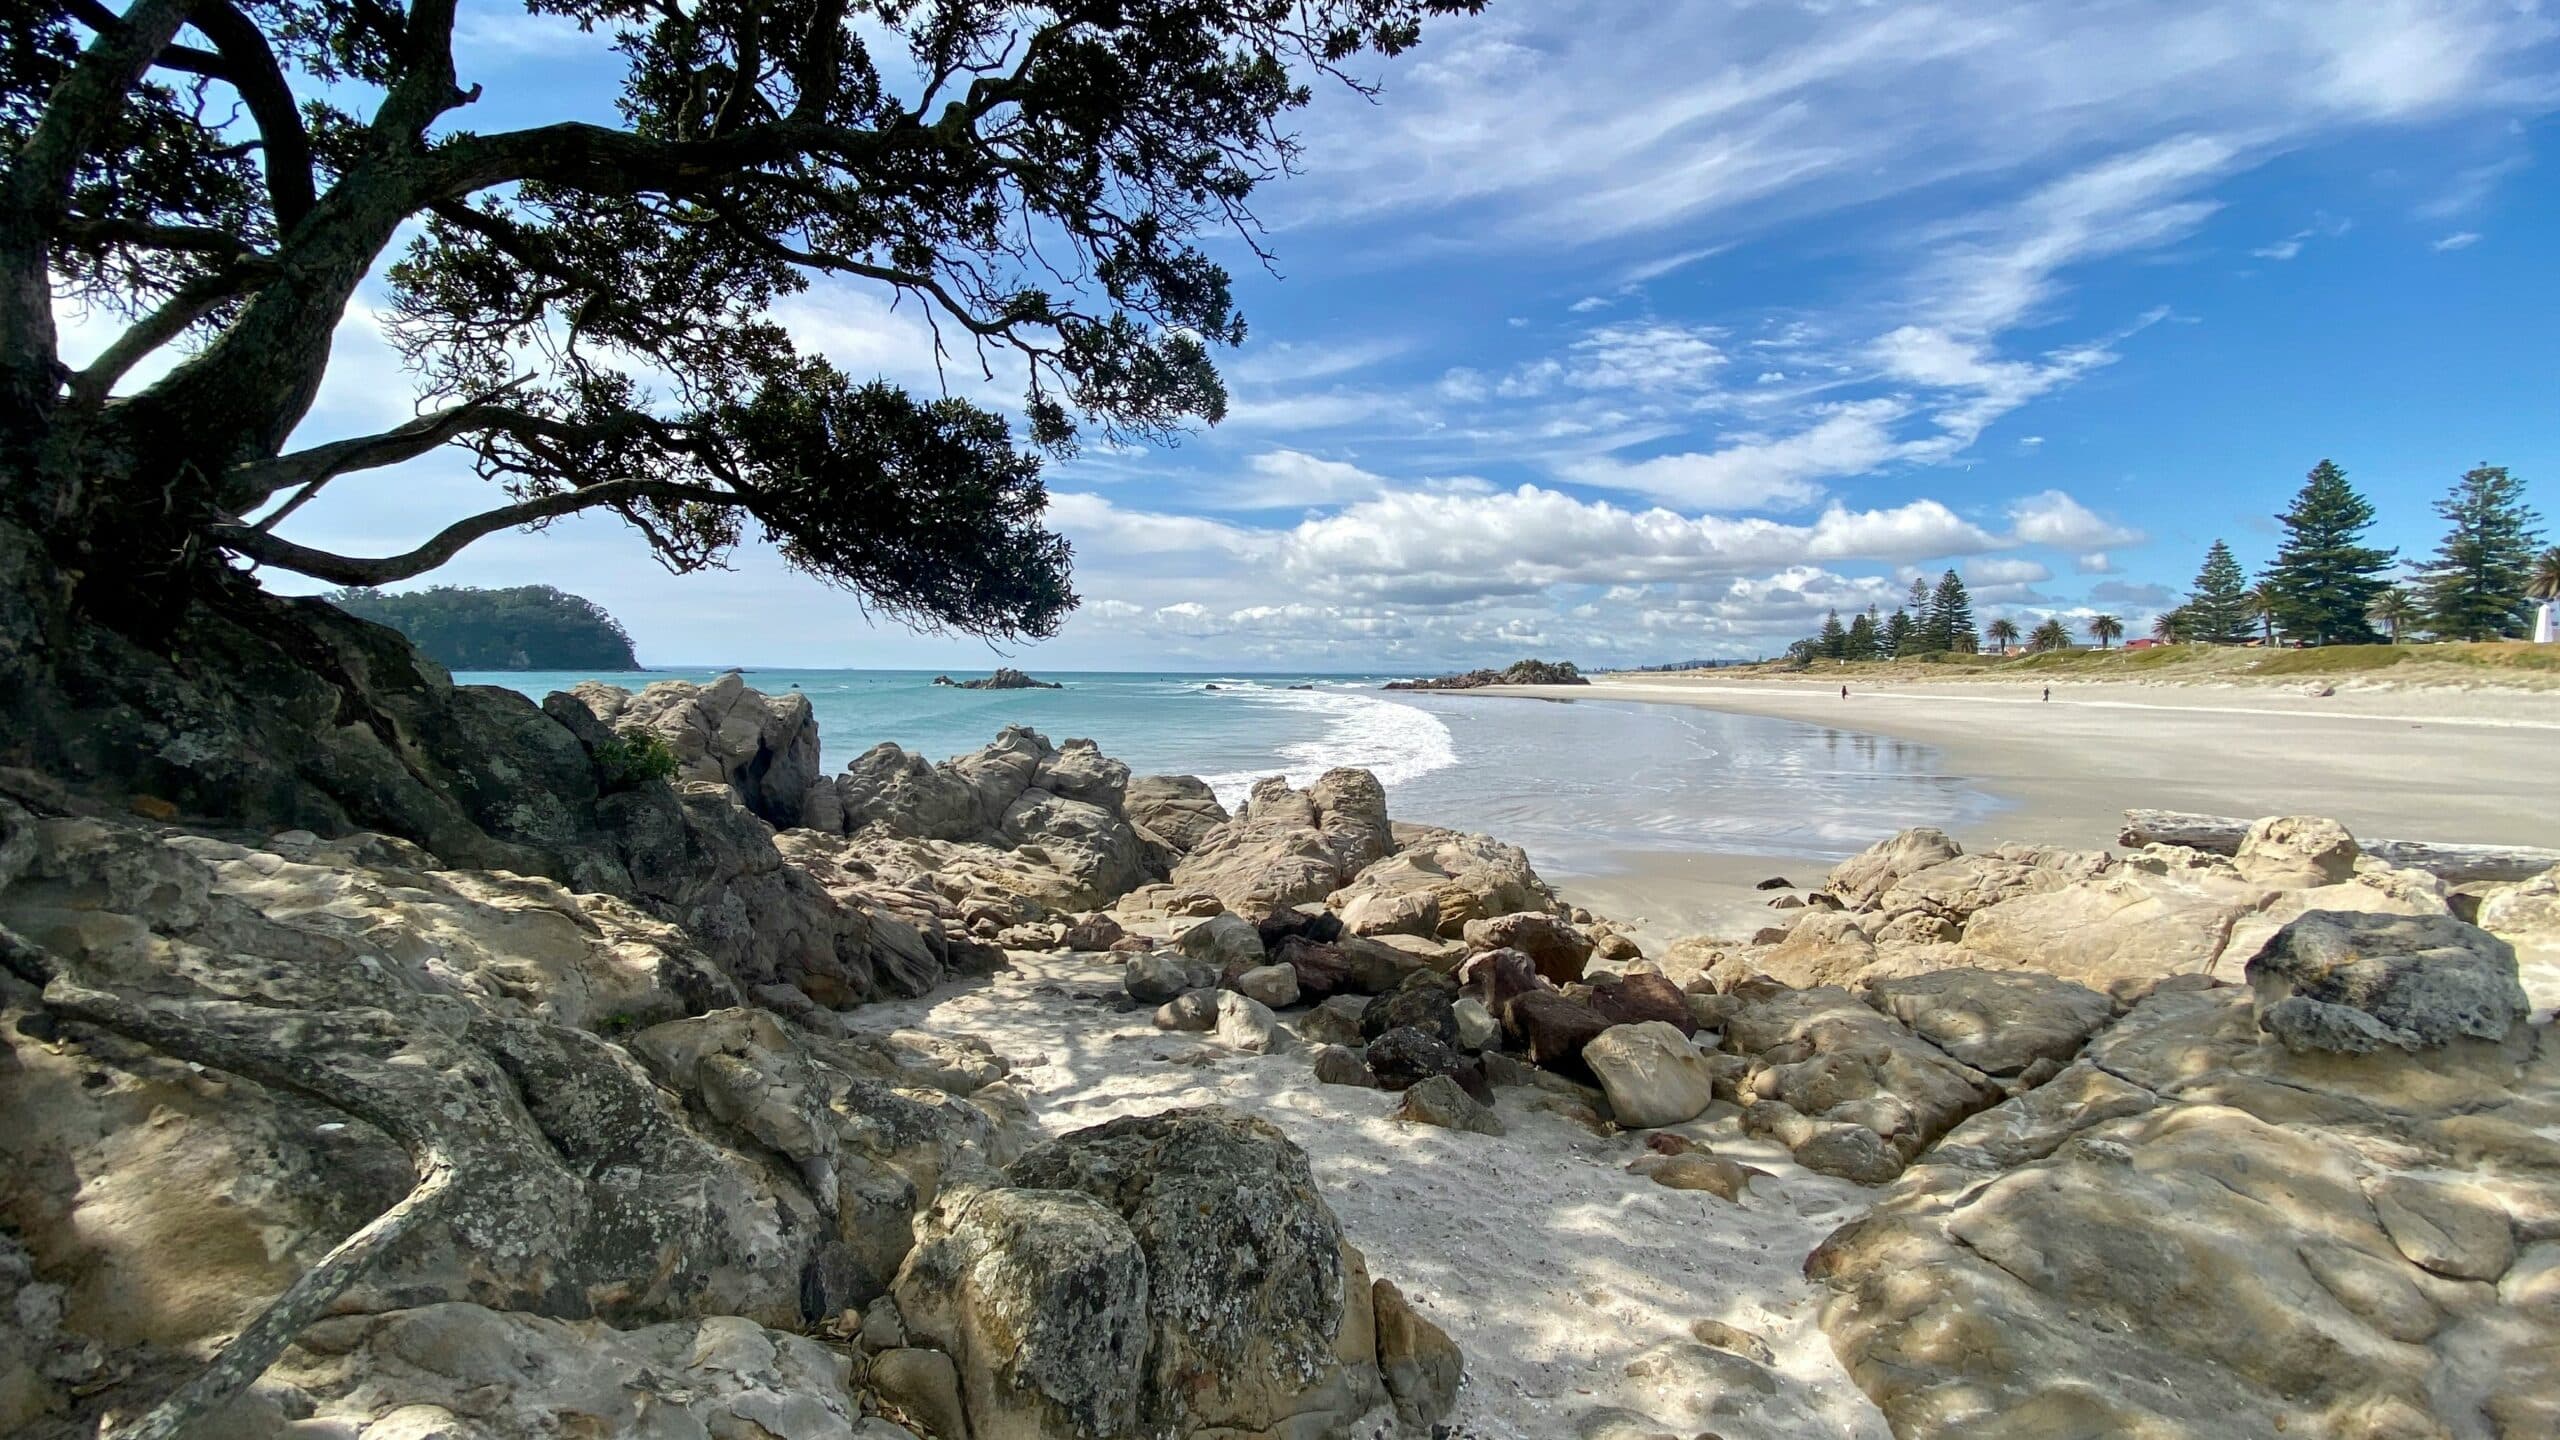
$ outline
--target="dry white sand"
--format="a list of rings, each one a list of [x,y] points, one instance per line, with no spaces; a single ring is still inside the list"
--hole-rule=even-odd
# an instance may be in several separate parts
[[[1618,1406],[1648,1414],[1668,1434],[1715,1432],[1734,1440],[1833,1435],[1882,1440],[1884,1422],[1846,1377],[1815,1322],[1822,1292],[1800,1274],[1808,1250],[1871,1201],[1871,1191],[1803,1170],[1772,1144],[1743,1138],[1731,1118],[1674,1129],[1769,1173],[1741,1203],[1659,1187],[1623,1168],[1644,1151],[1644,1131],[1603,1138],[1541,1104],[1545,1090],[1504,1088],[1495,1093],[1507,1136],[1489,1137],[1394,1121],[1395,1094],[1316,1083],[1304,1053],[1258,1056],[1225,1050],[1205,1035],[1163,1033],[1121,997],[1119,966],[1104,956],[1017,953],[1008,973],[946,988],[922,999],[869,1006],[847,1017],[862,1027],[976,1035],[1013,1060],[1039,1126],[1051,1135],[1129,1115],[1215,1102],[1273,1121],[1307,1151],[1326,1198],[1378,1277],[1392,1280],[1463,1347],[1467,1368],[1456,1433],[1488,1440],[1567,1438],[1594,1407]],[[1626,1365],[1657,1345],[1689,1341],[1689,1324],[1704,1317],[1756,1332],[1774,1348],[1781,1385],[1773,1396],[1728,1392],[1727,1409],[1710,1412],[1717,1386],[1626,1376]]]
[[[2364,687],[2321,698],[2266,686],[2157,686],[2123,683],[2055,683],[2048,703],[2039,683],[1985,682],[1854,686],[1845,702],[1836,683],[1693,679],[1603,677],[1588,687],[1508,687],[1503,693],[1661,702],[1771,716],[1920,741],[1941,749],[1945,773],[1972,781],[2011,805],[1958,835],[1968,843],[2010,839],[2094,847],[2112,843],[2125,807],[2151,807],[2248,817],[2286,813],[2331,816],[2360,834],[2400,839],[2551,846],[2560,836],[2560,696],[2549,692]]]

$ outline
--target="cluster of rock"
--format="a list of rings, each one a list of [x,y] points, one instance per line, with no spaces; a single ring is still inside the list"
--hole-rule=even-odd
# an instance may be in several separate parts
[[[1532,658],[1522,660],[1500,670],[1482,669],[1425,679],[1390,682],[1383,687],[1388,690],[1463,690],[1499,685],[1588,685],[1588,681],[1573,662],[1548,662]]]
[[[1063,684],[1041,681],[1018,669],[1007,667],[1000,667],[987,677],[957,681],[946,675],[936,675],[931,683],[937,686],[977,690],[1063,689]]]
[[[1428,1428],[1455,1400],[1458,1353],[1347,1245],[1295,1146],[1269,1126],[1213,1108],[1126,1121],[1035,1146],[1006,1061],[968,1038],[864,1031],[844,1010],[1003,960],[997,944],[1061,941],[1077,908],[1189,886],[1239,903],[1359,869],[1391,842],[1375,783],[1321,786],[1297,835],[1278,796],[1232,821],[1197,780],[1131,777],[1088,745],[1016,731],[943,767],[877,749],[833,781],[814,776],[815,733],[800,697],[760,697],[731,675],[707,686],[589,687],[524,709],[580,758],[635,729],[666,738],[681,775],[598,798],[620,827],[610,889],[448,863],[412,839],[358,830],[205,833],[76,803],[0,804],[0,1109],[33,1120],[0,1138],[0,1295],[22,1323],[0,1345],[0,1430],[49,1438],[128,1423],[194,1373],[256,1382],[195,1417],[208,1434],[641,1435],[1064,1437],[1373,1433],[1379,1425]]]

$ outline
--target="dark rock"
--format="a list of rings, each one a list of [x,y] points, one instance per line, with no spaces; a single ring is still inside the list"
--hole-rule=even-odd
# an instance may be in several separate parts
[[[1484,669],[1420,680],[1390,682],[1383,687],[1388,690],[1463,690],[1499,685],[1586,685],[1590,683],[1572,662],[1547,662],[1535,659],[1523,659],[1502,670]]]
[[[1528,956],[1516,950],[1503,949],[1483,952],[1471,957],[1460,966],[1456,978],[1466,993],[1477,999],[1497,1020],[1506,1018],[1510,1005],[1516,998],[1531,991],[1552,988],[1539,974]]]
[[[1373,1040],[1396,1028],[1418,1028],[1446,1045],[1455,1046],[1458,1032],[1452,1006],[1457,992],[1438,977],[1425,972],[1414,981],[1392,993],[1374,998],[1362,1013],[1361,1028],[1364,1039]]]
[[[2514,951],[2507,942],[2448,915],[2420,916],[2314,911],[2286,925],[2246,965],[2260,1027],[2293,1050],[2363,1053],[2388,1045],[2411,1051],[2440,1048],[2465,1037],[2501,1042],[2527,1022],[2531,1006],[2520,984]]]
[[[1061,683],[1037,681],[1021,670],[1008,667],[1000,667],[988,677],[957,682],[946,675],[938,675],[932,680],[933,685],[973,690],[1062,689]]]
[[[1339,916],[1321,907],[1293,906],[1276,910],[1257,924],[1257,932],[1266,950],[1276,949],[1284,939],[1299,938],[1316,943],[1331,944],[1343,939],[1345,932]]]
[[[1667,978],[1656,974],[1638,973],[1594,983],[1588,1004],[1611,1025],[1631,1024],[1657,1020],[1676,1026],[1685,1036],[1698,1029],[1685,994]]]
[[[1581,980],[1593,949],[1591,939],[1567,921],[1541,912],[1521,912],[1468,922],[1464,928],[1465,941],[1475,951],[1513,949],[1529,955],[1539,974],[1557,985]]]
[[[1067,949],[1082,952],[1106,952],[1112,950],[1127,937],[1119,923],[1107,914],[1097,913],[1079,919],[1066,930],[1062,941]]]
[[[1762,880],[1754,887],[1759,890],[1788,890],[1796,888],[1793,882],[1782,876],[1774,876]]]
[[[1478,1101],[1489,1104],[1493,1095],[1481,1065],[1436,1036],[1411,1027],[1400,1027],[1387,1031],[1368,1044],[1365,1063],[1382,1088],[1401,1091],[1433,1075],[1447,1076]]]
[[[1520,995],[1512,1001],[1504,1018],[1507,1030],[1519,1039],[1534,1063],[1551,1068],[1563,1068],[1569,1072],[1580,1070],[1582,1048],[1609,1028],[1610,1022],[1604,1016],[1551,990],[1534,990]]]

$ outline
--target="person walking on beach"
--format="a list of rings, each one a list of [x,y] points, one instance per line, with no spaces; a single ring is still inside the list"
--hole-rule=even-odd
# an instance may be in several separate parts
[[[1849,696],[1849,688],[1845,685],[1841,686],[1840,696],[1845,701]]]
[[[2045,686],[2042,692],[2042,700],[2049,703],[2051,696],[2051,690],[2050,686]]]

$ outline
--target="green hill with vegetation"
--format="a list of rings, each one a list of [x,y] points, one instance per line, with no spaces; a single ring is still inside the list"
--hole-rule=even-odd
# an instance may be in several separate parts
[[[398,629],[428,657],[452,670],[639,670],[628,633],[610,614],[589,600],[544,585],[494,589],[442,586],[398,594],[363,588],[340,590],[324,598],[353,615]]]

